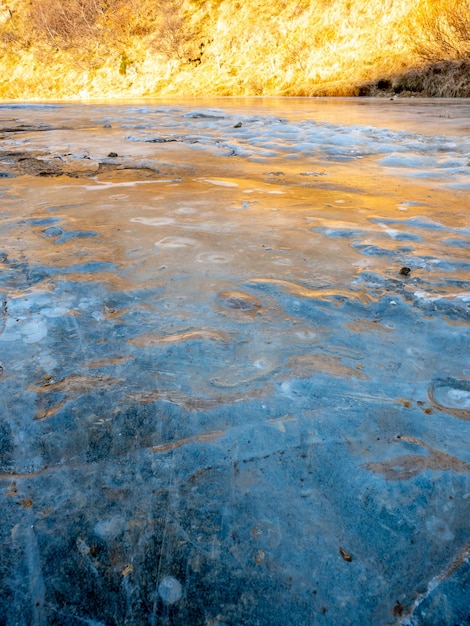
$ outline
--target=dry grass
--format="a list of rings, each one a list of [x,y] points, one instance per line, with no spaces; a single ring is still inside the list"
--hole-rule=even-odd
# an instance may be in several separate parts
[[[418,0],[415,12],[415,22],[416,26],[410,33],[410,42],[412,47],[421,58],[431,62],[442,60],[455,60],[470,59],[470,0],[440,0],[439,4],[431,0]]]
[[[0,42],[3,52],[0,62],[0,97],[11,99],[37,99],[169,95],[336,95],[341,96],[417,92],[423,95],[468,95],[470,82],[465,62],[470,59],[470,0],[277,0],[267,3],[262,0],[92,0],[3,0],[10,3],[0,13]]]

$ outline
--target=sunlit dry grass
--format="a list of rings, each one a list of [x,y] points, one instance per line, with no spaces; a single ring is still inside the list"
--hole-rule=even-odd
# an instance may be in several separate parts
[[[10,0],[10,4],[0,14],[0,33],[3,50],[1,61],[0,94],[3,98],[68,98],[176,95],[338,95],[368,95],[378,83],[398,93],[412,90],[414,82],[403,79],[411,68],[413,77],[425,71],[425,66],[444,60],[459,62],[470,58],[470,0],[279,0],[267,3],[262,0],[164,0],[158,3],[148,0],[30,0]],[[459,89],[444,90],[438,95],[466,95],[465,79],[459,78]],[[443,84],[442,71],[435,73],[434,80]],[[421,92],[431,86],[422,81]]]

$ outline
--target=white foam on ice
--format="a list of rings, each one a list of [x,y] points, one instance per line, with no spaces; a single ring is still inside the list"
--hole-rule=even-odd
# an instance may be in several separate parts
[[[225,110],[217,109],[206,115],[198,110],[188,111],[182,107],[178,116],[176,108],[161,110],[162,126],[166,128],[166,135],[156,140],[153,133],[154,125],[145,127],[140,121],[134,127],[129,121],[127,125],[134,133],[126,138],[131,141],[162,142],[182,142],[196,150],[209,150],[214,156],[247,158],[255,162],[260,162],[280,156],[291,159],[310,157],[323,161],[338,161],[359,160],[365,157],[375,157],[378,165],[387,168],[391,174],[439,179],[444,177],[446,184],[467,185],[469,176],[470,142],[466,136],[447,137],[440,135],[425,135],[417,133],[356,125],[339,125],[313,119],[295,120],[282,119],[268,115],[227,114]]]
[[[238,184],[236,182],[223,179],[209,178],[201,178],[200,181],[206,183],[217,186],[228,187],[238,187]]]
[[[6,342],[17,341],[19,340],[27,344],[37,343],[47,336],[47,323],[41,315],[37,314],[24,318],[8,318],[5,323],[4,328],[0,336],[0,341]]]
[[[151,226],[157,227],[170,225],[175,223],[175,220],[172,218],[164,218],[166,217],[156,218],[136,217],[130,219],[130,222],[139,223],[146,225]]]

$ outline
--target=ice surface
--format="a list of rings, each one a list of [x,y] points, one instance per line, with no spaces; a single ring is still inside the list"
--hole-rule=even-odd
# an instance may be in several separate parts
[[[470,223],[470,102],[426,101],[217,99],[114,104],[0,104],[1,245],[0,250],[0,624],[101,624],[300,626],[466,624],[470,618]]]

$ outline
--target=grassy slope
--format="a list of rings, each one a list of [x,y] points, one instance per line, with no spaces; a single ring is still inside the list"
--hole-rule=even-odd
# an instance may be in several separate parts
[[[133,5],[128,12],[108,16],[89,40],[84,37],[74,42],[50,41],[27,20],[30,0],[10,0],[8,6],[14,12],[0,11],[0,32],[3,36],[3,52],[0,61],[0,97],[5,99],[101,97],[128,97],[170,95],[364,95],[378,93],[377,84],[385,89],[386,93],[415,91],[430,95],[470,96],[470,67],[455,54],[445,53],[445,57],[454,59],[435,71],[435,62],[439,60],[439,49],[430,54],[427,69],[413,42],[425,40],[429,7],[452,1],[470,8],[469,0],[278,0],[271,2],[260,0],[183,0],[166,8],[164,19],[159,21],[158,16],[149,20],[144,0],[140,3],[141,13]]]

